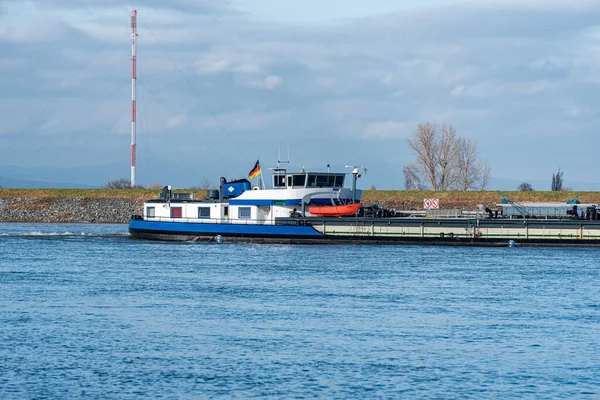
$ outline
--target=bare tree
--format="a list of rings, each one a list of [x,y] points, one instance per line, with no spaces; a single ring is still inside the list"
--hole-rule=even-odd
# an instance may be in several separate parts
[[[534,190],[531,184],[527,182],[523,182],[517,187],[517,191],[534,191]]]
[[[155,182],[148,185],[144,185],[143,188],[146,189],[160,189],[164,186],[158,182]]]
[[[480,190],[484,190],[488,187],[491,177],[491,169],[487,160],[482,160],[483,167],[479,181],[479,185],[478,189]]]
[[[423,190],[424,188],[419,175],[417,171],[417,168],[415,164],[409,164],[403,167],[403,171],[405,180],[405,190]]]
[[[456,133],[453,127],[444,125],[440,127],[427,122],[418,125],[417,129],[413,133],[413,137],[407,141],[412,150],[416,153],[417,158],[411,169],[430,185],[433,190],[448,190],[453,184],[455,179],[456,157]]]
[[[415,187],[414,182],[418,181],[427,183],[434,190],[444,190],[457,189],[461,190],[478,189],[483,189],[488,185],[490,177],[490,168],[486,161],[481,159],[478,154],[475,142],[471,140],[458,137],[454,128],[448,124],[439,126],[426,122],[418,125],[411,138],[407,140],[409,147],[415,152],[416,160],[404,168],[405,182],[405,187]]]
[[[472,189],[484,190],[488,185],[490,177],[490,169],[488,163],[479,157],[476,144],[473,140],[460,137],[456,139],[456,176],[454,188],[460,190],[466,191]]]
[[[115,180],[113,180],[108,182],[105,186],[105,188],[110,189],[127,189],[131,188],[131,181],[127,179],[123,178]]]
[[[210,179],[205,178],[201,180],[200,185],[196,186],[193,186],[189,189],[198,190],[207,190],[212,189],[215,187],[214,186]]]
[[[439,169],[438,180],[438,189],[444,191],[449,189],[455,182],[457,167],[457,139],[455,129],[451,126],[442,125],[440,129],[436,146],[438,150],[435,159]]]
[[[413,171],[430,184],[433,190],[438,190],[438,173],[437,169],[438,165],[437,160],[438,149],[437,140],[437,126],[428,122],[418,124],[417,128],[413,133],[413,137],[407,140],[409,146],[416,154],[416,160],[413,166]]]

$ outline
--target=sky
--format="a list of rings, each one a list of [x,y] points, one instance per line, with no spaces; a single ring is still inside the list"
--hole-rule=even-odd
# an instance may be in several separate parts
[[[137,160],[137,183],[188,187],[210,182],[215,186],[219,177],[244,178],[259,158],[264,172],[289,156],[290,169],[326,170],[327,163],[336,171],[349,171],[345,165],[363,165],[369,169],[358,184],[364,188],[403,189],[402,167],[415,159],[405,142],[421,121],[452,125],[460,135],[474,140],[491,167],[492,189],[515,189],[520,182],[529,181],[536,190],[549,190],[552,174],[561,168],[565,186],[577,190],[600,190],[599,158],[600,28],[600,2],[584,0],[369,0],[289,0],[153,0],[130,2],[119,0],[0,0],[0,180],[23,178],[103,185],[111,179],[129,178],[131,113],[131,44],[129,19],[132,8],[138,9]]]

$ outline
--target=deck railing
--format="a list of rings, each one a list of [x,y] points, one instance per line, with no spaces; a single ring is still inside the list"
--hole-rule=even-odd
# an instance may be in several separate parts
[[[219,218],[184,218],[178,217],[174,218],[170,217],[147,217],[146,219],[149,221],[162,222],[175,222],[196,223],[203,224],[201,223],[218,224],[239,224],[244,225],[248,224],[255,225],[273,225],[274,221],[269,220],[265,219],[241,219]]]

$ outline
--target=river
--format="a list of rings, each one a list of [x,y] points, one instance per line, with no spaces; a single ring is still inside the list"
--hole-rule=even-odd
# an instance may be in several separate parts
[[[135,399],[160,398],[340,398],[598,398],[600,391],[600,250],[582,248],[473,248],[418,246],[209,244],[149,242],[129,238],[126,225],[0,223],[0,399],[110,398]]]

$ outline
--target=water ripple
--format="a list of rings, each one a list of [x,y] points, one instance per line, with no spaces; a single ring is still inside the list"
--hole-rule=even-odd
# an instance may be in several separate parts
[[[445,248],[410,246],[314,246],[145,242],[127,238],[125,225],[0,224],[0,399],[45,398],[260,398],[592,398],[600,397],[600,292],[597,288],[600,276],[597,249]]]

